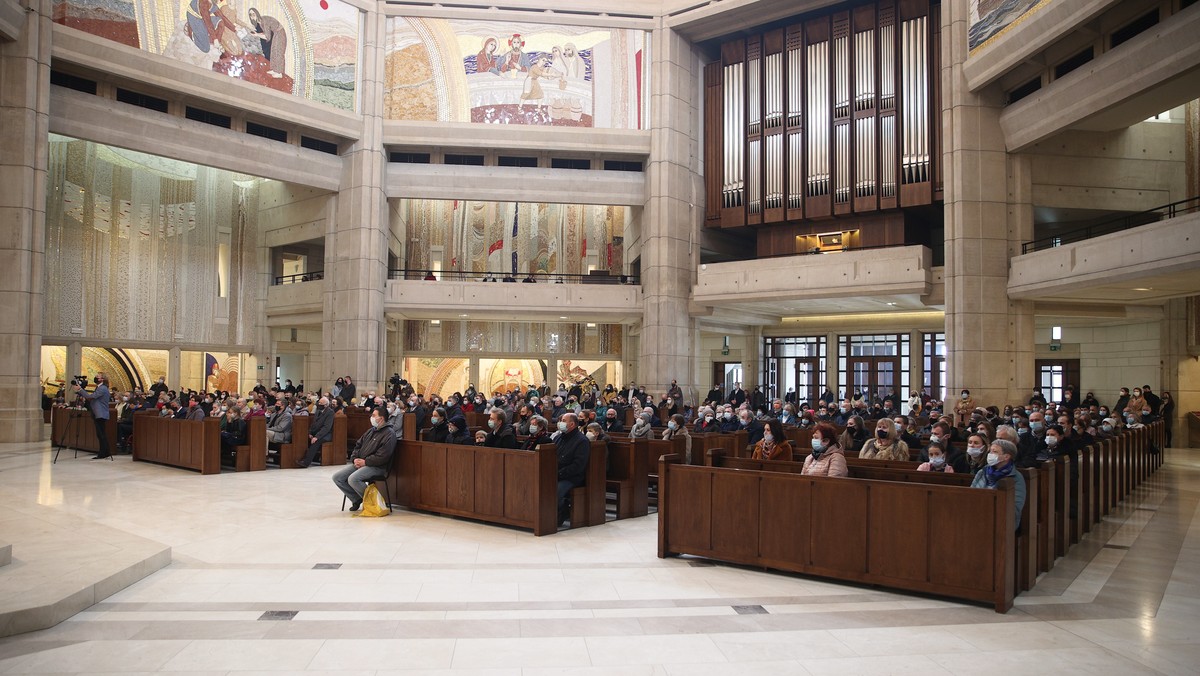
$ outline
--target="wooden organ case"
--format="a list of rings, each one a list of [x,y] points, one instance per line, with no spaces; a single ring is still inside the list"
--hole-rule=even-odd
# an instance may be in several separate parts
[[[758,226],[870,214],[931,204],[942,199],[940,124],[940,6],[924,0],[885,0],[803,17],[796,23],[721,44],[721,59],[705,66],[706,225],[714,227]]]

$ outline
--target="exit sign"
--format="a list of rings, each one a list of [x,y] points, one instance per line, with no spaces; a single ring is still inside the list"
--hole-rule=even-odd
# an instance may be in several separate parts
[[[1050,351],[1060,351],[1062,346],[1060,345],[1062,344],[1051,344],[1050,347]]]

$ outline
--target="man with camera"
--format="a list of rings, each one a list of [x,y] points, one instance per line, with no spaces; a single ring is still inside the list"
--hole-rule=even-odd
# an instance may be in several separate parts
[[[98,440],[99,453],[92,460],[102,459],[111,457],[106,430],[106,425],[109,418],[109,412],[110,394],[107,377],[104,372],[98,372],[95,378],[96,388],[90,393],[83,389],[82,384],[86,384],[86,377],[79,378],[73,385],[73,390],[77,396],[88,400],[88,407],[93,417]]]

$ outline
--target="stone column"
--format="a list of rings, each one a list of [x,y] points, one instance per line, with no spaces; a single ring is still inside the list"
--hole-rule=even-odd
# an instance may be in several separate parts
[[[1008,257],[1019,248],[1020,227],[1009,227],[1008,158],[999,122],[1003,93],[994,85],[975,94],[969,91],[961,69],[968,56],[969,2],[942,3],[943,162],[945,181],[945,288],[947,359],[947,386],[952,393],[966,387],[982,405],[1002,405],[1017,394],[1020,383],[1032,384],[1032,304],[1007,301]],[[1025,341],[1020,349],[1014,347],[1017,340]],[[1029,179],[1020,177],[1018,165],[1016,182]],[[1014,223],[1025,223],[1019,216]]]
[[[74,376],[79,375],[83,375],[82,368],[82,345],[78,342],[72,342],[67,345],[66,350],[66,377],[68,381]]]
[[[366,12],[363,48],[362,110],[364,125],[363,135],[343,156],[343,172],[334,214],[326,239],[326,260],[323,335],[325,380],[332,383],[338,375],[347,374],[354,378],[359,392],[386,389],[385,369],[386,325],[383,303],[387,277],[388,223],[383,185],[386,160],[382,144],[383,128],[382,80],[384,63],[383,49],[386,17],[377,11]]]
[[[689,43],[669,28],[660,28],[653,31],[650,109],[651,150],[647,170],[647,200],[642,221],[641,275],[644,305],[637,382],[651,392],[664,392],[674,378],[685,391],[695,390],[692,347],[695,324],[688,312],[688,301],[693,282],[695,265],[691,255],[701,211],[696,205],[703,195],[699,169],[700,110],[699,60]]]
[[[49,71],[51,44],[51,2],[47,0],[22,0],[21,7],[28,10],[23,18],[17,13],[8,28],[18,28],[16,41],[0,43],[0,187],[0,289],[0,442],[40,441],[43,431],[40,378],[41,341],[43,324],[45,217],[49,116]]]
[[[741,361],[743,369],[743,388],[750,392],[757,386],[762,386],[759,370],[761,366],[762,339],[762,326],[752,326],[749,334],[744,337],[744,348]],[[764,395],[768,394],[763,389]]]
[[[168,355],[167,373],[165,375],[167,380],[166,383],[170,389],[178,391],[181,387],[181,349],[177,347],[170,349]],[[274,382],[272,377],[272,383]]]

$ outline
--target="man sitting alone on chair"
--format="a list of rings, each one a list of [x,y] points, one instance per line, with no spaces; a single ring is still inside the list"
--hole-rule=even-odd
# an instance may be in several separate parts
[[[396,446],[396,437],[391,427],[387,425],[387,410],[380,407],[372,410],[370,421],[372,427],[357,441],[348,464],[333,475],[333,481],[352,503],[351,511],[356,511],[360,509],[367,485],[377,479],[384,477]]]

